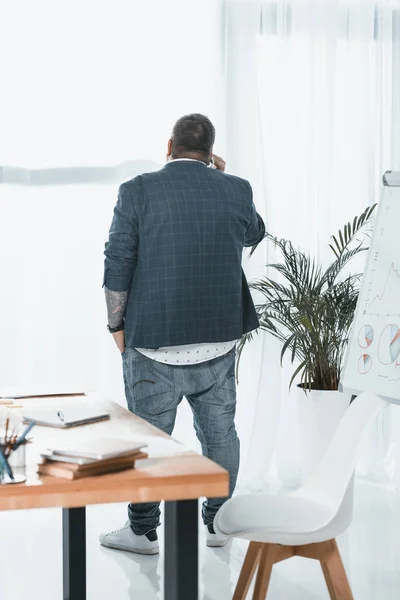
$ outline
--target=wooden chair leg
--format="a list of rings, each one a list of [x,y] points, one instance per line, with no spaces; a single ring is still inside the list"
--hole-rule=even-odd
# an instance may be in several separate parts
[[[258,569],[255,587],[252,600],[265,600],[268,590],[273,564],[287,559],[295,555],[318,560],[321,565],[331,600],[354,600],[337,544],[335,539],[324,542],[293,547],[270,544],[251,542],[249,546],[234,594],[233,600],[245,600],[258,564]]]
[[[335,541],[331,552],[326,555],[320,562],[329,592],[331,600],[353,600],[353,596],[339,550]]]
[[[351,590],[343,564],[340,555],[336,540],[332,539],[324,542],[295,547],[295,554],[299,556],[315,559],[320,562],[329,592],[331,600],[353,600],[353,596]]]
[[[236,587],[233,598],[233,600],[245,600],[252,580],[260,559],[262,547],[262,543],[250,542],[246,555]]]
[[[263,544],[261,554],[253,597],[253,600],[265,600],[268,589],[273,566],[276,561],[277,554],[279,553],[279,546],[275,544]]]

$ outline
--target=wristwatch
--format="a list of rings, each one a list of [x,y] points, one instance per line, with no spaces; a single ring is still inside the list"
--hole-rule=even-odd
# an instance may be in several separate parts
[[[118,326],[113,328],[108,325],[107,326],[108,331],[112,334],[116,333],[123,330],[124,328],[124,323],[122,323]]]

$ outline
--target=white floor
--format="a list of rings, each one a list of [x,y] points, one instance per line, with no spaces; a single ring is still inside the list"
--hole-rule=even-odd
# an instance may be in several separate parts
[[[339,541],[341,552],[353,589],[355,600],[398,600],[400,587],[400,493],[379,488],[366,483],[358,483],[356,491],[354,522],[350,530]],[[23,600],[27,598],[45,600],[61,600],[61,512],[53,510],[0,512],[0,600]],[[158,557],[142,557],[104,549],[98,546],[97,537],[101,531],[115,528],[124,522],[126,511],[123,505],[92,507],[88,508],[88,600],[108,600],[111,596],[120,600],[161,600],[163,596],[163,553]],[[200,560],[201,600],[231,600],[246,548],[245,542],[234,540],[224,549],[216,550],[208,549],[201,543]],[[297,557],[275,566],[267,600],[325,600],[329,598],[319,566],[313,561]]]

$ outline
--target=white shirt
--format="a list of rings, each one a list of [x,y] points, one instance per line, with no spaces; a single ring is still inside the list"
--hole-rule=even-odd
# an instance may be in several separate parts
[[[214,359],[227,353],[236,345],[236,340],[232,341],[216,343],[204,343],[188,345],[164,347],[157,349],[151,349],[137,348],[136,350],[148,357],[159,362],[175,365],[189,365],[208,361]],[[169,162],[184,161],[203,162],[185,158],[181,159],[175,159]]]
[[[236,341],[217,343],[205,343],[189,345],[162,347],[158,349],[147,349],[137,348],[138,351],[148,357],[159,362],[180,366],[185,365],[191,365],[212,360],[229,352],[229,351],[236,345]]]

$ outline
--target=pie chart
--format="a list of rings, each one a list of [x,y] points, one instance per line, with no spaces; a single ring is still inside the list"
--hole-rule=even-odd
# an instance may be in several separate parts
[[[398,325],[392,324],[387,326],[386,326],[382,332],[379,343],[378,353],[379,359],[381,363],[387,365],[391,364],[396,361],[400,354],[400,328]]]
[[[369,325],[364,325],[360,330],[358,337],[358,342],[360,347],[363,348],[367,348],[372,344],[374,337],[374,332],[373,328]]]
[[[363,354],[360,358],[358,362],[358,370],[360,374],[364,374],[368,373],[371,368],[372,364],[372,360],[371,356],[367,354]]]

